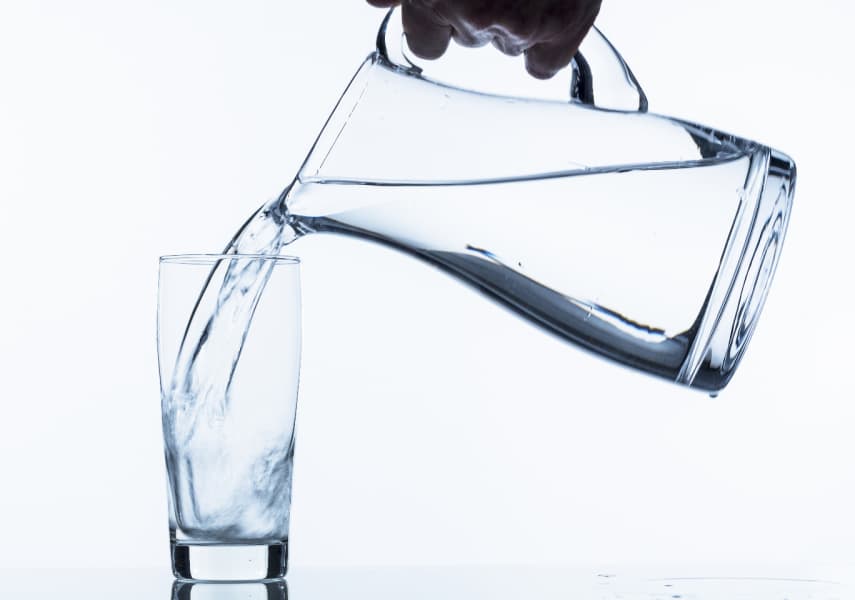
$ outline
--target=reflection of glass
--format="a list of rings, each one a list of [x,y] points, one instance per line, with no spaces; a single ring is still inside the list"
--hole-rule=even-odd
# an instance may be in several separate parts
[[[184,579],[241,581],[279,578],[286,574],[294,429],[300,356],[300,286],[298,261],[292,258],[233,255],[186,255],[161,258],[158,313],[158,341],[165,447],[169,489],[169,520],[174,574]],[[192,313],[220,315],[220,319],[209,321],[203,337],[204,350],[187,372],[177,355]],[[234,303],[234,299],[263,279],[267,283],[252,303]],[[199,296],[206,283],[221,293]]]
[[[695,600],[838,600],[851,597],[849,586],[817,579],[761,577],[763,572],[780,575],[783,570],[734,568],[717,577],[698,577],[710,569],[695,571],[684,568],[619,569],[615,571],[599,571],[565,568],[504,566],[500,567],[458,567],[311,569],[289,575],[288,587],[282,582],[268,584],[175,583],[170,600],[289,600],[341,600],[406,600],[410,598],[445,600],[589,600],[597,599],[654,600],[690,599]],[[677,576],[662,577],[669,572]]]
[[[828,565],[822,568],[765,565],[761,567],[743,565],[727,568],[650,565],[643,568],[621,568],[601,570],[561,567],[505,565],[499,567],[458,565],[449,567],[344,567],[293,568],[286,581],[233,583],[173,582],[159,569],[139,568],[117,569],[46,569],[35,577],[31,569],[0,569],[0,597],[11,600],[307,600],[672,600],[676,595],[685,600],[849,600],[855,597],[852,565]]]
[[[170,600],[288,600],[288,589],[285,581],[258,583],[205,583],[176,581],[173,587]]]
[[[697,124],[647,113],[647,99],[626,63],[596,29],[586,39],[569,75],[544,84],[525,76],[520,65],[494,52],[459,51],[430,64],[418,64],[402,42],[400,19],[392,11],[381,29],[377,46],[348,86],[294,182],[282,198],[294,236],[318,232],[346,234],[385,244],[440,267],[552,333],[619,363],[703,390],[716,391],[729,382],[754,329],[774,271],[789,219],[796,167],[789,157],[766,146]]]

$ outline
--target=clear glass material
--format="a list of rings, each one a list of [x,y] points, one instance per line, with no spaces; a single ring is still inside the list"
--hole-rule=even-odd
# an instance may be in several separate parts
[[[158,348],[169,505],[169,526],[174,574],[180,579],[245,581],[278,579],[286,573],[295,422],[301,346],[299,261],[288,256],[233,255],[172,255],[160,259],[158,311]],[[209,315],[200,334],[193,329],[191,315]],[[251,295],[253,287],[245,281],[263,281],[264,294]],[[186,349],[193,349],[192,368],[187,368]],[[236,306],[229,294],[244,300]],[[207,288],[219,292],[202,294]]]
[[[172,592],[169,600],[289,600],[288,588],[284,579],[275,582],[257,583],[205,583],[178,581],[173,585]]]
[[[795,165],[788,156],[766,146],[694,123],[648,113],[648,100],[628,65],[597,29],[587,37],[571,67],[547,83],[526,76],[519,62],[490,51],[451,49],[443,59],[423,65],[409,53],[396,11],[391,11],[378,34],[377,49],[363,62],[323,129],[293,184],[273,203],[261,209],[244,233],[259,230],[266,218],[285,228],[275,247],[311,233],[345,234],[384,244],[439,267],[546,330],[585,349],[641,371],[712,393],[722,389],[732,377],[755,327],[777,263],[789,219],[795,181]],[[239,234],[233,244],[242,251],[268,251],[252,243],[258,236]]]

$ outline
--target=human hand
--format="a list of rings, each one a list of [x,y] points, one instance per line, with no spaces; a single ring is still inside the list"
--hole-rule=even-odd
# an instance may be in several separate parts
[[[526,69],[533,77],[547,79],[569,64],[583,39],[593,24],[600,8],[601,0],[366,0],[376,7],[402,6],[402,20],[409,47],[417,56],[427,59],[436,59],[445,52],[452,38],[463,46],[478,47],[491,43],[503,53],[514,56],[524,53]]]

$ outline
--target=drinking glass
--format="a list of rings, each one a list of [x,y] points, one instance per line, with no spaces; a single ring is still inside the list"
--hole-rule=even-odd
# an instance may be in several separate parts
[[[295,420],[301,348],[299,260],[290,256],[226,255],[167,255],[160,259],[158,311],[158,350],[168,490],[169,529],[173,572],[178,579],[209,581],[255,581],[281,578],[286,574]],[[202,329],[195,332],[193,323],[202,322]]]

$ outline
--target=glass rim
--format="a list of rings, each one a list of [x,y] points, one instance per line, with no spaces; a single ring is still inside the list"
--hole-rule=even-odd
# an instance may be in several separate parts
[[[301,262],[299,257],[287,255],[269,254],[251,254],[231,253],[227,254],[205,253],[189,253],[185,254],[172,254],[159,256],[159,264],[176,264],[203,265],[212,264],[224,260],[234,261],[237,260],[259,260],[272,261],[279,265],[288,265],[299,266]]]

